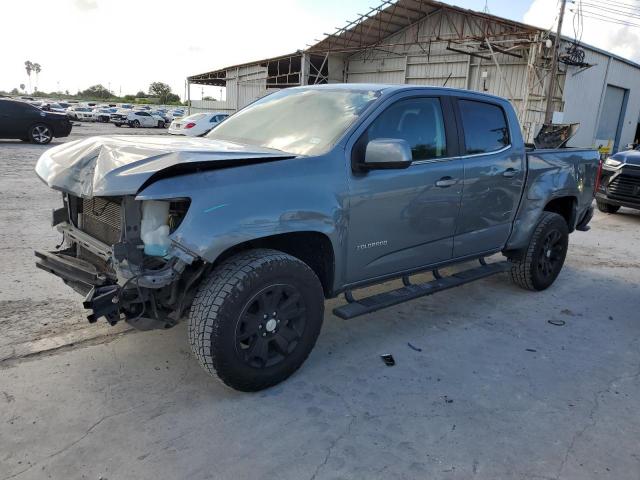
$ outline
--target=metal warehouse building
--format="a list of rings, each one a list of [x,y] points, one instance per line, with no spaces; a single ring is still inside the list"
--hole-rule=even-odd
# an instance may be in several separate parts
[[[531,141],[543,123],[550,75],[553,32],[495,16],[429,0],[398,0],[385,2],[304,50],[281,56],[223,68],[187,77],[188,93],[192,84],[226,86],[226,100],[222,102],[193,101],[193,110],[217,110],[234,111],[277,89],[300,85],[335,83],[388,83],[444,86],[488,92],[508,98],[516,108],[526,140]],[[581,123],[578,132],[570,142],[572,146],[608,146],[615,151],[640,137],[640,65],[596,48],[577,43],[564,36],[561,41],[557,87],[553,93],[554,123]]]

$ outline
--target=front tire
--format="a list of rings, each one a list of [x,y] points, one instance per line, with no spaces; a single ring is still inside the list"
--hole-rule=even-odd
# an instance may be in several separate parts
[[[135,128],[139,128],[140,126],[140,122],[138,120],[134,120],[131,124],[132,127]]]
[[[513,264],[511,268],[511,277],[514,282],[524,289],[539,291],[546,289],[554,282],[561,270],[567,254],[569,233],[567,224],[564,218],[558,214],[544,211],[535,229],[526,251],[522,253],[520,257],[510,259]]]
[[[53,137],[53,133],[51,129],[48,125],[42,124],[36,124],[30,128],[29,133],[29,138],[31,142],[36,144],[43,145],[50,143]]]
[[[596,200],[596,204],[599,211],[606,213],[613,214],[617,213],[620,208],[621,207],[617,205],[613,205],[600,200]]]
[[[307,358],[315,343],[321,328],[324,310],[324,300],[322,287],[316,275],[306,264],[294,257],[276,250],[256,249],[237,254],[221,263],[200,286],[192,305],[189,317],[189,343],[202,368],[231,388],[245,392],[262,390],[283,381],[296,371]]]

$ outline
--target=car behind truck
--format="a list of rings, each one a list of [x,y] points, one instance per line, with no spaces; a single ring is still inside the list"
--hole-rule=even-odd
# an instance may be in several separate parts
[[[532,291],[548,288],[560,273],[567,252],[569,232],[588,229],[598,168],[598,152],[586,149],[526,150],[513,107],[502,98],[456,89],[351,84],[290,88],[262,98],[226,120],[204,138],[128,137],[95,137],[52,148],[40,157],[35,172],[52,188],[62,191],[62,207],[53,212],[53,223],[66,239],[63,249],[37,253],[37,266],[58,276],[84,296],[90,322],[103,317],[112,325],[123,319],[138,329],[169,328],[187,316],[190,345],[203,368],[232,388],[244,391],[260,390],[284,380],[303,363],[315,343],[323,320],[324,300],[344,293],[347,302],[333,311],[339,317],[347,319],[502,272],[509,272],[517,284]],[[353,289],[396,278],[404,280],[400,289],[356,300]],[[440,267],[475,260],[478,265],[450,276],[441,276]],[[411,274],[432,270],[434,281],[412,284]],[[484,259],[500,252],[508,259],[488,262]]]

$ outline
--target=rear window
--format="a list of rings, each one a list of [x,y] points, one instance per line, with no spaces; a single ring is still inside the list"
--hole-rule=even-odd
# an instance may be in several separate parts
[[[503,109],[496,105],[483,102],[468,100],[458,100],[464,131],[464,135],[466,154],[478,154],[494,152],[510,145],[509,132]]]

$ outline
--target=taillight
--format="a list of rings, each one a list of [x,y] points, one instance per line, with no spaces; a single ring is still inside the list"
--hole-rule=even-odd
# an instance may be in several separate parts
[[[594,186],[594,193],[593,191],[594,196],[599,189],[601,181],[602,168],[603,164],[603,160],[601,158],[598,165],[598,166],[595,183]]]
[[[193,128],[196,124],[192,122],[188,123],[187,123],[184,128],[187,129]]]

